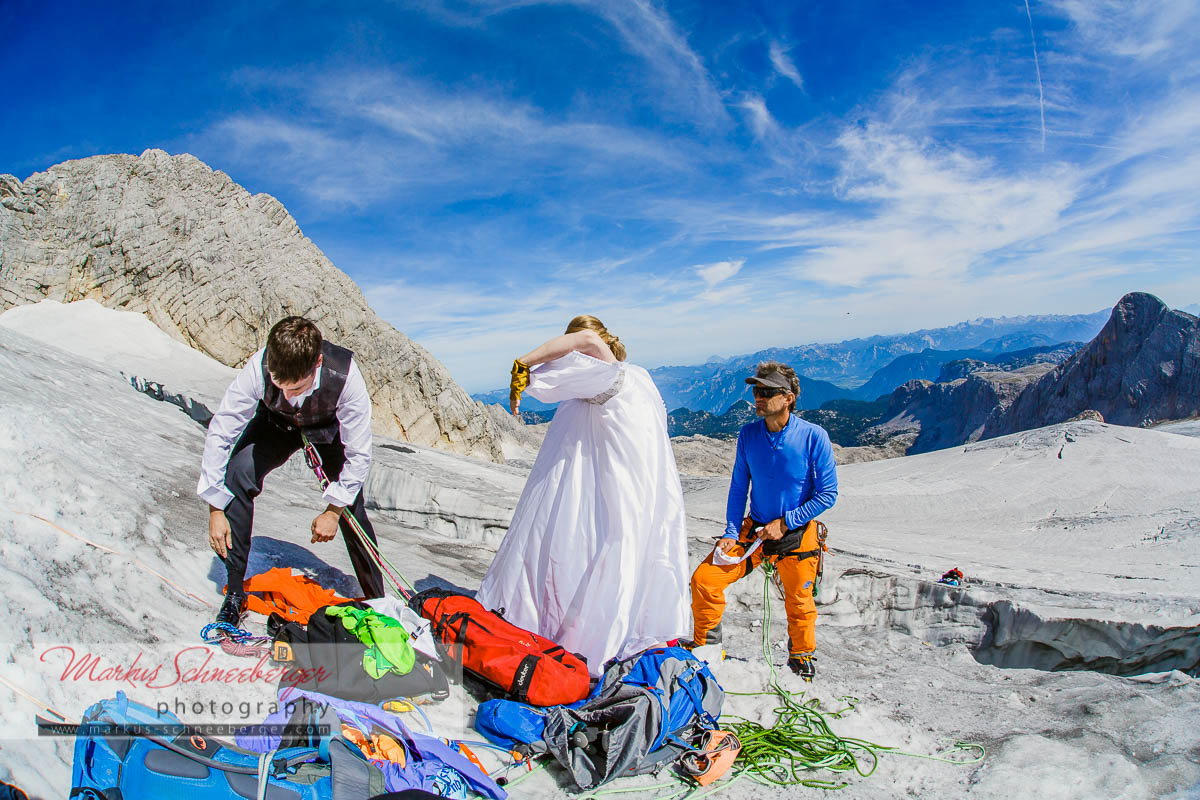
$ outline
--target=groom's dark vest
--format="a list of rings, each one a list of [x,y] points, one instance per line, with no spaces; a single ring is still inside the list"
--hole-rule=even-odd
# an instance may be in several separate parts
[[[285,428],[301,428],[312,442],[322,444],[333,442],[339,432],[339,423],[336,416],[336,408],[346,382],[353,353],[347,349],[323,340],[322,345],[322,361],[319,388],[306,398],[298,408],[289,403],[280,389],[271,381],[264,352],[262,368],[265,387],[263,403],[275,423]]]

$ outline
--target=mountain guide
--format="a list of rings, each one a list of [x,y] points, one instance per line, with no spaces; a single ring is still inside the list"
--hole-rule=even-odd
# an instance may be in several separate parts
[[[254,499],[261,493],[266,475],[286,462],[303,445],[302,433],[313,443],[332,482],[323,494],[327,507],[311,523],[312,543],[332,540],[339,526],[364,596],[368,599],[384,596],[382,574],[341,514],[346,506],[373,543],[376,537],[365,510],[362,488],[370,467],[371,407],[364,379],[351,351],[324,340],[315,323],[294,315],[280,320],[269,332],[266,347],[251,357],[232,382],[208,428],[197,492],[209,505],[209,544],[225,564],[228,579],[225,598],[215,621],[236,625],[245,606],[244,578],[251,542]]]
[[[766,560],[773,566],[782,584],[789,631],[789,669],[809,682],[814,676],[816,608],[813,589],[824,545],[823,526],[816,518],[834,505],[837,495],[837,477],[830,440],[826,430],[793,414],[800,387],[794,370],[783,364],[769,360],[759,364],[755,375],[745,379],[753,388],[756,415],[762,418],[742,427],[737,440],[736,457],[727,501],[725,533],[714,549],[696,569],[690,581],[694,627],[691,647],[720,643],[726,588]],[[744,517],[748,492],[751,513]]]

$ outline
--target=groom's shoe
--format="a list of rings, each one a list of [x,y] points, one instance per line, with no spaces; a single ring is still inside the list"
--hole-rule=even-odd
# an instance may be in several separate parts
[[[230,591],[225,594],[224,601],[215,618],[215,623],[225,623],[236,627],[240,621],[242,614],[246,607],[247,598],[244,592]]]

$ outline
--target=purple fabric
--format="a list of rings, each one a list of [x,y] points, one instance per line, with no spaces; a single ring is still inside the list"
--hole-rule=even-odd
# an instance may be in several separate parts
[[[386,788],[391,792],[413,787],[436,793],[434,779],[445,764],[462,775],[475,793],[494,800],[504,800],[507,793],[477,766],[458,751],[435,737],[411,731],[399,718],[373,705],[345,700],[315,692],[283,687],[278,694],[279,709],[264,720],[264,726],[283,726],[290,720],[289,706],[304,698],[312,703],[331,707],[342,722],[358,728],[369,735],[374,726],[392,735],[408,751],[409,759],[404,766],[392,762],[372,761],[384,771]],[[238,733],[235,739],[239,747],[256,752],[267,752],[278,747],[281,737],[251,726]]]

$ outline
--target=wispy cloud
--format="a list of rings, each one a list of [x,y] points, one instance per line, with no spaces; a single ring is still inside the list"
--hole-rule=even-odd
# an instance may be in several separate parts
[[[778,73],[789,80],[799,89],[804,90],[804,83],[801,75],[790,57],[790,50],[784,48],[778,41],[771,41],[769,45],[769,58],[772,65]]]
[[[722,261],[696,268],[696,273],[705,283],[710,288],[736,275],[741,269],[746,260],[742,259],[734,261]]]
[[[380,202],[416,188],[435,197],[478,197],[519,190],[539,180],[587,181],[591,186],[609,179],[622,185],[690,173],[697,155],[689,144],[673,142],[653,132],[592,121],[556,118],[527,104],[484,93],[450,93],[404,76],[380,72],[315,74],[310,82],[298,86],[290,79],[268,87],[302,106],[297,114],[240,113],[218,121],[191,139],[198,148],[218,151],[249,171],[269,170],[317,202],[359,207]]]
[[[637,362],[684,363],[711,355],[950,323],[970,316],[1096,310],[1152,277],[1164,288],[1199,284],[1180,278],[1200,230],[1200,56],[1188,38],[1197,17],[1170,4],[1049,1],[1010,8],[986,36],[907,52],[887,79],[843,110],[800,116],[787,100],[817,83],[798,69],[783,34],[748,34],[759,71],[750,81],[653,2],[541,1],[432,5],[430,17],[486,38],[512,20],[543,12],[581,14],[608,36],[638,110],[603,108],[591,98],[550,107],[496,79],[451,86],[402,69],[338,69],[259,86],[280,99],[271,110],[230,116],[206,131],[210,143],[248,167],[263,162],[321,209],[340,204],[373,215],[393,207],[416,218],[391,264],[376,262],[364,291],[382,316],[429,347],[472,390],[501,385],[510,358],[557,332],[575,313],[595,313],[621,335]],[[794,316],[755,313],[780,301],[798,309]]]
[[[756,95],[747,95],[737,104],[747,115],[750,126],[756,138],[762,140],[779,138],[781,131],[779,125],[772,116],[763,98]]]
[[[593,15],[611,28],[624,50],[640,59],[646,68],[627,90],[643,81],[652,94],[655,104],[704,128],[719,128],[728,125],[729,119],[723,95],[701,57],[689,43],[686,35],[675,23],[665,9],[650,0],[481,0],[464,4],[435,1],[422,5],[427,13],[447,24],[477,27],[512,11],[536,7],[568,6]]]

